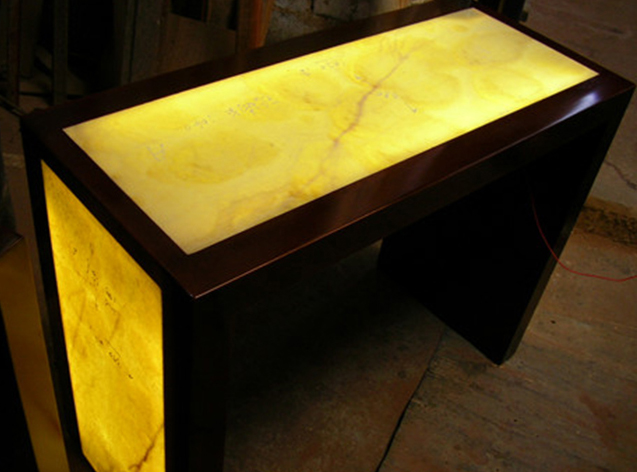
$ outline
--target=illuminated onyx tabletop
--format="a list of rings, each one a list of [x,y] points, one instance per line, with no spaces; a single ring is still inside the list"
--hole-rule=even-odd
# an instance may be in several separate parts
[[[557,52],[477,10],[471,8],[206,85],[67,128],[66,132],[188,255],[328,193],[593,77],[596,73]]]

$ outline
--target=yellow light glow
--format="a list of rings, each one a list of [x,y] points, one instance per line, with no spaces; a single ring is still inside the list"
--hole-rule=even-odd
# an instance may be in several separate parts
[[[472,8],[323,51],[191,90],[70,127],[65,132],[187,253],[192,253],[264,221],[593,77],[596,73],[502,23]]]
[[[81,444],[84,454],[97,472],[123,471],[158,472],[165,470],[164,447],[162,324],[161,290],[49,168],[43,163],[42,168],[58,292]]]

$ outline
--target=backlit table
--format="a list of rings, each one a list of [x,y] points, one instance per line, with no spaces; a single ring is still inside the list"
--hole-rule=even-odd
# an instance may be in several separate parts
[[[379,266],[493,361],[504,362],[516,349],[554,265],[534,223],[534,207],[549,241],[559,253],[567,239],[632,93],[632,84],[525,29],[508,25],[476,8],[454,11],[453,2],[439,1],[404,10],[127,86],[28,116],[22,125],[42,268],[49,307],[48,319],[61,409],[70,453],[99,472],[114,470],[158,471],[215,470],[222,468],[227,335],[226,328],[234,313],[225,301],[230,290],[253,298],[286,285],[382,238]]]

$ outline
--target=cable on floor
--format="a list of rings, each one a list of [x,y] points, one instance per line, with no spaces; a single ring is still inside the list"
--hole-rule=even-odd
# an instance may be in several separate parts
[[[531,202],[535,223],[539,233],[544,243],[551,255],[560,267],[569,272],[582,277],[594,278],[597,279],[611,282],[622,283],[637,279],[637,275],[633,275],[621,278],[617,278],[596,274],[579,271],[571,268],[562,262],[549,242],[542,228],[533,196],[531,192]]]

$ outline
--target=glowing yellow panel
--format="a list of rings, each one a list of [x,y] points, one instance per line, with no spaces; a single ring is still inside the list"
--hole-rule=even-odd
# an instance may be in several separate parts
[[[192,253],[264,221],[593,77],[595,72],[475,9],[469,9],[271,66],[174,95],[67,128],[67,133],[186,253]]]
[[[49,168],[43,163],[43,174],[55,269],[70,373],[81,442],[84,454],[97,472],[123,471],[156,472],[165,470],[164,447],[162,325],[162,310],[160,289]]]

